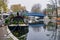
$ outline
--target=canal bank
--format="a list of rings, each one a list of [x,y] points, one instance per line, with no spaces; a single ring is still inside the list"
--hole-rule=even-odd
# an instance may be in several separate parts
[[[19,39],[25,40],[51,40],[49,39],[54,40],[54,37],[56,37],[56,40],[59,40],[60,36],[59,37],[60,33],[60,28],[59,26],[56,32],[54,24],[53,26],[51,25],[39,24],[31,24],[33,25],[28,25],[30,26],[26,27],[25,28],[26,29],[28,30],[23,30],[24,28],[23,28],[19,29],[19,30],[18,34],[20,32],[19,36],[21,35],[23,36],[19,37],[20,39],[16,38],[14,35],[14,34],[11,33],[11,30],[9,30],[8,26],[1,27],[0,30],[0,35],[4,36],[3,39],[1,37],[1,40],[5,40],[5,39],[8,40],[6,39],[10,37],[15,40],[21,40]],[[19,28],[19,27],[18,26],[18,28]],[[18,30],[17,29],[17,31],[18,31]],[[58,34],[55,34],[56,33]],[[6,37],[6,35],[7,35],[7,36]],[[44,37],[44,38],[43,39],[43,37]]]
[[[8,27],[9,26],[4,26],[0,28],[0,40],[10,40],[10,39],[14,40],[18,40],[10,31]]]

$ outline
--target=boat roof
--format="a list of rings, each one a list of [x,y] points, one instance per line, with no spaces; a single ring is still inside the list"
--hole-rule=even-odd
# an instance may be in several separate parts
[[[9,15],[11,14],[4,13],[2,14],[0,14],[1,15]]]

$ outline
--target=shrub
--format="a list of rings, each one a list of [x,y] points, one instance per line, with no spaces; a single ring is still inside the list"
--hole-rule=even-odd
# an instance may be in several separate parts
[[[5,23],[7,26],[10,22],[10,19],[5,19]]]

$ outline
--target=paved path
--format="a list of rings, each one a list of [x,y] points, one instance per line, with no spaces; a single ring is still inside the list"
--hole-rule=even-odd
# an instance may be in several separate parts
[[[10,37],[14,39],[12,40],[18,40],[10,31],[7,26],[3,26],[5,27],[0,27],[0,40],[8,40],[6,39]],[[8,35],[7,36],[7,34],[8,34]]]
[[[7,31],[9,35],[7,36],[11,36],[10,37],[14,39],[12,40],[18,40],[11,32],[8,28],[7,26]]]
[[[6,37],[7,32],[5,27],[0,27],[0,40],[7,40],[7,35]]]

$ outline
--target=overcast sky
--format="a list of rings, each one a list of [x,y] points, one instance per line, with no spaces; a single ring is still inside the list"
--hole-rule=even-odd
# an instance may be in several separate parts
[[[11,8],[9,7],[13,4],[20,4],[26,7],[26,9],[30,11],[32,7],[34,4],[39,4],[37,3],[41,4],[42,9],[46,8],[46,4],[47,4],[49,0],[8,0],[8,7]]]

